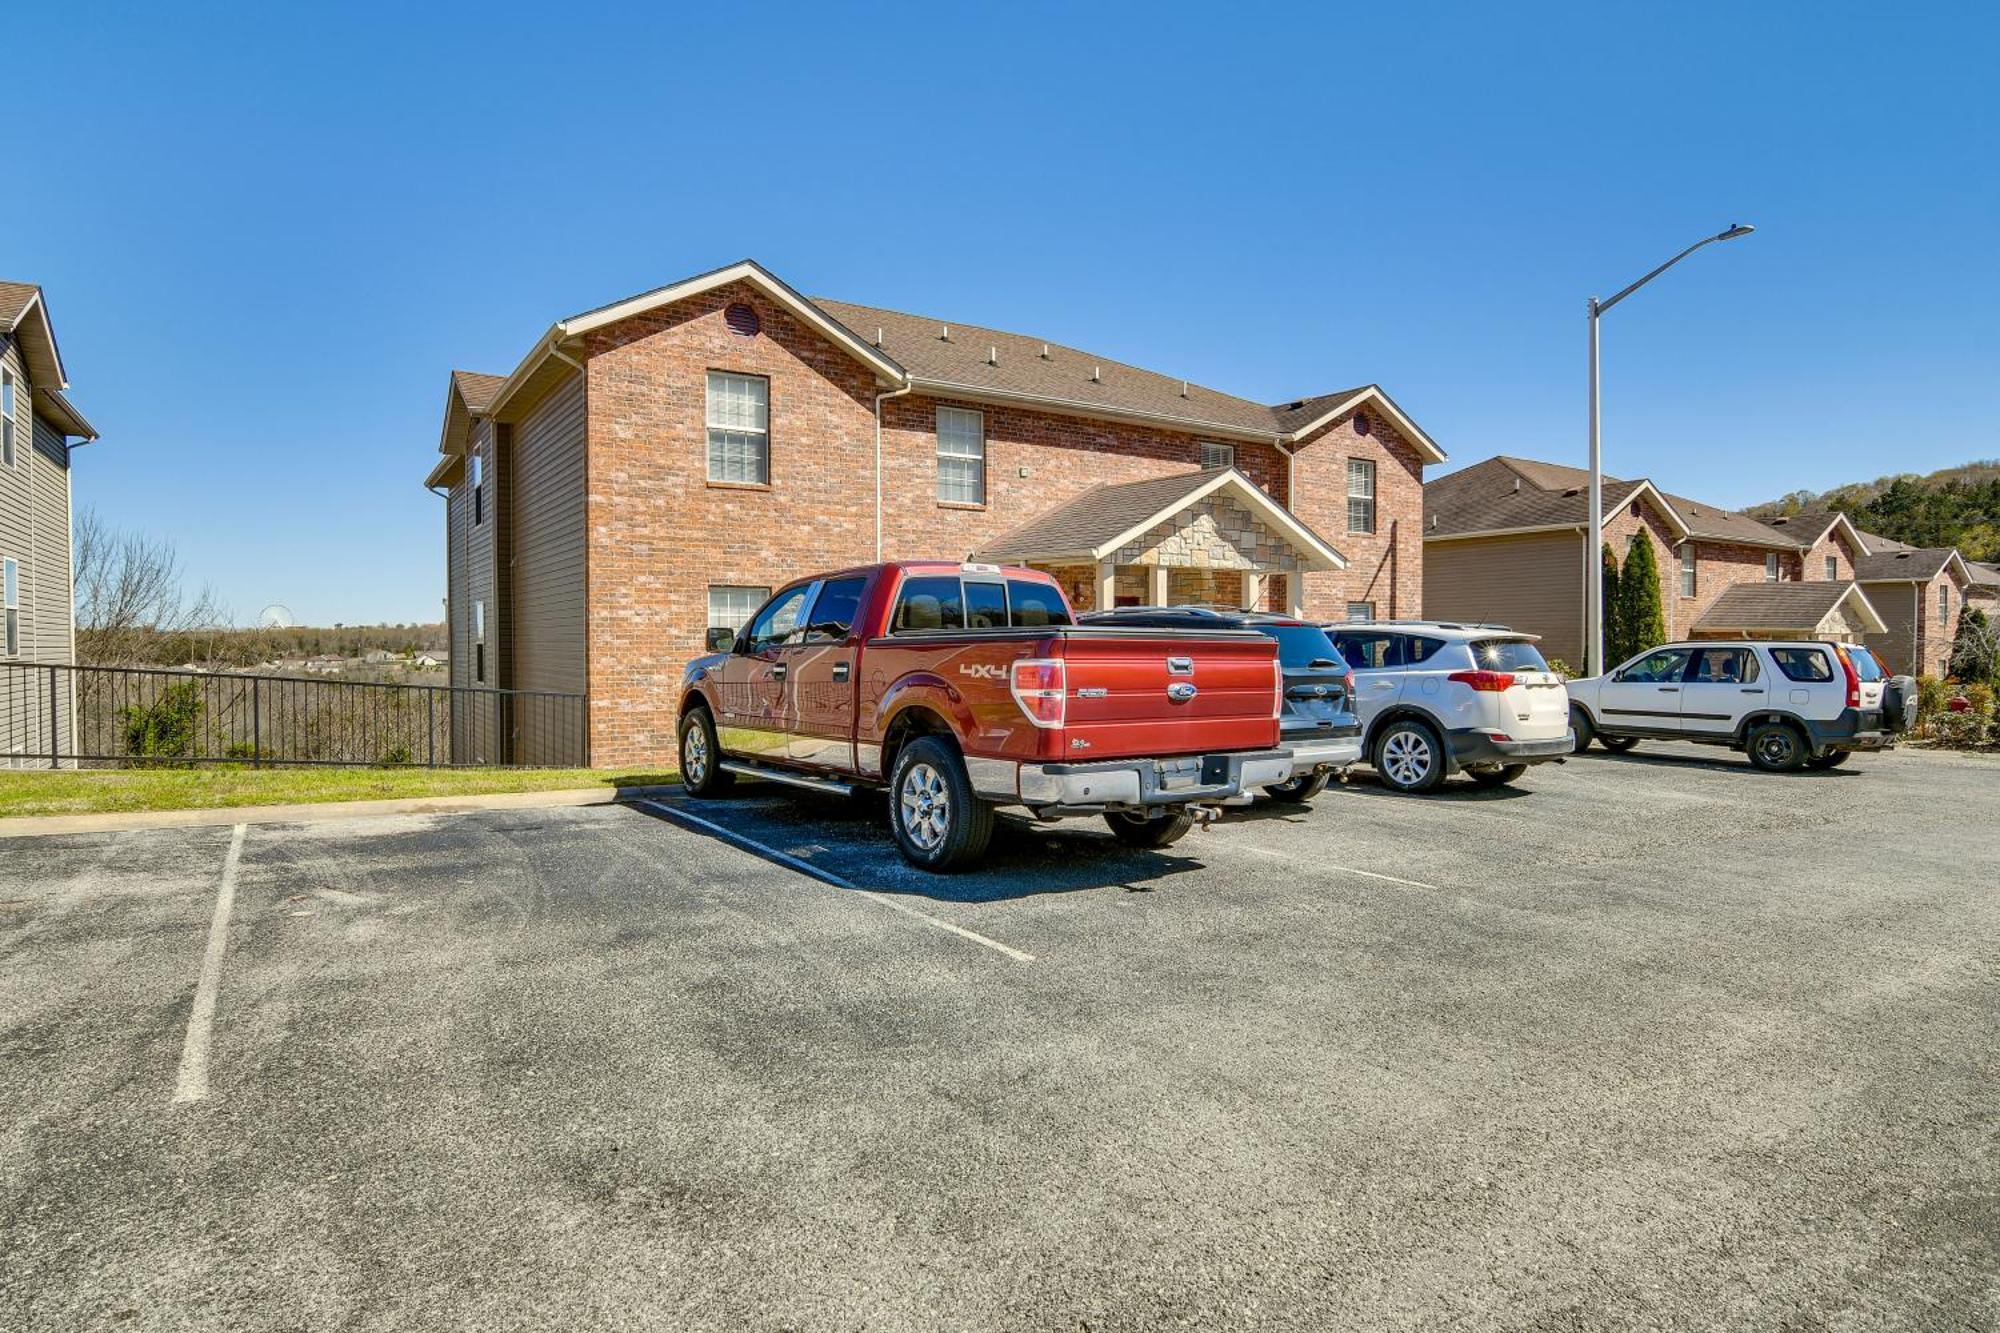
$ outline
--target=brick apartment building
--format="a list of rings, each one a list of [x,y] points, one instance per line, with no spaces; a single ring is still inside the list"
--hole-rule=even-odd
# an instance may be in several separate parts
[[[588,758],[600,767],[670,760],[680,671],[711,625],[739,625],[774,587],[798,575],[886,558],[973,556],[1030,563],[1058,574],[1080,606],[1160,600],[1270,606],[1326,617],[1418,615],[1424,590],[1423,471],[1444,453],[1375,385],[1266,405],[1028,336],[801,295],[759,265],[745,261],[555,323],[508,376],[453,372],[437,462],[425,484],[445,495],[452,684],[588,694]],[[454,723],[461,759],[534,762],[556,751],[533,714],[467,707]]]
[[[1861,530],[1840,513],[1806,513],[1764,521],[1702,501],[1663,492],[1649,481],[1606,478],[1604,482],[1605,537],[1622,563],[1635,533],[1649,532],[1660,564],[1662,602],[1669,638],[1767,637],[1834,634],[1865,642],[1891,670],[1942,675],[1962,610],[1992,596],[1994,576],[1950,548],[1917,549]],[[1542,636],[1544,651],[1582,670],[1587,581],[1598,569],[1597,555],[1587,550],[1588,474],[1579,468],[1502,456],[1426,484],[1424,604],[1432,616],[1502,622]],[[1759,589],[1792,583],[1819,584],[1823,595],[1760,596]]]

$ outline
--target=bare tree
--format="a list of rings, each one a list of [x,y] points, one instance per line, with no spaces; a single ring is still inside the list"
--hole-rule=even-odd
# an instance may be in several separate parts
[[[183,571],[171,540],[111,528],[95,510],[84,509],[76,516],[74,540],[74,573],[77,602],[77,653],[84,665],[119,665],[150,662],[164,639],[179,638],[200,643],[227,626],[225,613],[206,585],[190,597],[183,587]]]

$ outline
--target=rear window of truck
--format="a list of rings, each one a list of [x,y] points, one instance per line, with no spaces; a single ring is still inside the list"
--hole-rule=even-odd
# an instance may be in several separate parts
[[[993,628],[1045,628],[1066,626],[1072,623],[1068,608],[1057,587],[1017,578],[999,582],[966,581],[952,576],[920,576],[904,580],[890,624],[890,633]]]

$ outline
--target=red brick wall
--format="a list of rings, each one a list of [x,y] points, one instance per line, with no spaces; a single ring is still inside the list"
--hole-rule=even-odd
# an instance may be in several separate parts
[[[1836,579],[1840,581],[1851,580],[1854,575],[1854,551],[1843,530],[1836,526],[1820,538],[1810,551],[1801,559],[1792,561],[1790,568],[1803,571],[1802,576],[1805,581],[1826,581],[1825,557],[1832,556],[1836,559]],[[1795,573],[1787,577],[1801,577]]]
[[[1727,543],[1697,541],[1697,596],[1692,599],[1679,597],[1679,552],[1670,553],[1673,566],[1671,581],[1675,595],[1669,633],[1677,638],[1686,635],[1710,606],[1729,588],[1743,583],[1763,583],[1766,579],[1766,557],[1771,553],[1770,549]],[[1794,577],[1786,569],[1787,552],[1779,552],[1781,579]],[[1795,552],[1791,561],[1795,574],[1797,562]]]
[[[1349,560],[1346,570],[1305,575],[1305,609],[1308,616],[1342,620],[1349,601],[1373,601],[1378,618],[1413,617],[1421,615],[1423,490],[1421,455],[1378,413],[1365,408],[1337,419],[1295,448],[1296,515]],[[1376,463],[1376,518],[1374,534],[1348,531],[1347,460],[1359,457]],[[1368,417],[1368,434],[1357,431],[1356,416]]]
[[[588,647],[594,764],[617,766],[670,760],[681,668],[702,649],[710,585],[776,587],[797,576],[875,559],[875,379],[869,371],[752,288],[739,284],[619,323],[587,337]],[[962,557],[1033,517],[1097,485],[1190,470],[1199,465],[1199,435],[954,400],[985,415],[987,501],[978,507],[937,501],[936,399],[913,395],[885,401],[882,449],[885,557]],[[1353,562],[1344,576],[1319,575],[1315,608],[1338,617],[1349,599],[1374,598],[1383,614],[1417,614],[1421,584],[1421,465],[1414,451],[1383,422],[1364,438],[1344,418],[1302,449],[1299,485],[1313,511],[1305,520]],[[770,380],[770,484],[752,489],[706,482],[706,374],[710,369],[765,376]],[[1346,534],[1345,458],[1356,453],[1377,459],[1378,533]],[[1273,444],[1238,442],[1235,465],[1281,502],[1286,500],[1287,461]],[[738,301],[757,310],[761,332],[746,338],[727,329],[721,311]]]

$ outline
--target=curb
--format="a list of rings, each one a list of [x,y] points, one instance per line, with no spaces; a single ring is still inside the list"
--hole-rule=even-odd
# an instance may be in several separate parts
[[[136,831],[152,829],[282,823],[313,823],[384,816],[606,805],[681,793],[681,786],[677,784],[614,788],[595,788],[279,805],[248,806],[141,812],[117,812],[56,816],[23,816],[0,819],[0,839]]]

